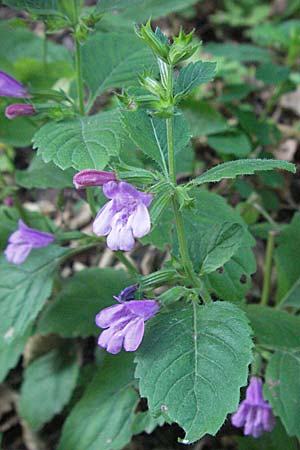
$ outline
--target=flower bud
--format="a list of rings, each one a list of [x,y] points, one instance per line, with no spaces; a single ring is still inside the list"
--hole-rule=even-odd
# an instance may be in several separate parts
[[[177,64],[189,58],[196,52],[199,47],[200,43],[192,43],[192,39],[194,34],[194,30],[186,35],[181,27],[178,37],[175,37],[171,49],[170,48],[168,59],[170,64],[173,65]]]
[[[140,75],[139,77],[139,81],[141,85],[142,86],[150,92],[156,96],[164,98],[166,93],[165,90],[161,84],[156,80],[147,75]]]
[[[84,189],[88,187],[101,186],[106,183],[110,181],[116,181],[116,175],[114,172],[110,172],[88,169],[80,172],[76,174],[73,178],[73,182],[76,189]]]
[[[24,116],[32,115],[36,114],[36,112],[32,104],[12,104],[7,107],[5,111],[5,116],[9,119],[13,119],[17,117]]]
[[[166,61],[168,56],[169,51],[169,47],[168,40],[163,38],[163,33],[154,33],[151,27],[151,20],[149,19],[146,25],[142,25],[139,30],[137,27],[135,30],[137,35],[142,39],[150,46],[154,53],[162,59]]]
[[[0,96],[4,96],[16,98],[29,98],[30,96],[28,93],[27,89],[18,81],[6,73],[2,71],[0,71]]]

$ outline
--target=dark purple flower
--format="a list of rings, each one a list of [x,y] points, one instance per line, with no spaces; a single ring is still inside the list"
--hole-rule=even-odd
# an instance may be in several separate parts
[[[91,169],[87,169],[79,172],[73,178],[73,182],[76,189],[83,189],[88,187],[97,186],[102,186],[106,183],[110,181],[116,181],[116,175],[114,172],[100,171]]]
[[[11,104],[6,108],[5,112],[5,116],[9,119],[13,119],[20,116],[34,115],[36,112],[32,104]]]
[[[252,377],[246,392],[246,396],[245,400],[241,402],[236,413],[232,415],[231,420],[232,424],[236,427],[244,427],[244,435],[251,435],[255,438],[257,438],[265,432],[271,432],[275,425],[275,419],[270,405],[263,399],[262,380],[257,377]]]
[[[0,96],[4,96],[18,98],[29,98],[30,96],[28,93],[27,89],[18,81],[6,73],[2,71],[0,71]]]
[[[149,233],[151,225],[149,213],[147,207],[150,205],[152,198],[151,194],[147,194],[137,190],[134,186],[126,182],[119,182],[111,181],[103,185],[103,192],[106,197],[112,199],[98,212],[93,225],[93,230],[96,235],[101,236],[107,236],[107,245],[112,250],[117,250],[130,251],[134,246],[134,238],[140,238]]]
[[[133,285],[123,290],[119,295],[113,297],[121,303],[104,309],[97,314],[95,320],[97,326],[105,329],[99,337],[98,342],[99,346],[106,349],[109,353],[116,354],[120,352],[122,347],[127,351],[135,351],[141,343],[144,333],[144,322],[154,316],[159,308],[158,303],[154,300],[127,300],[133,298],[134,293],[137,289],[137,285]]]
[[[47,246],[54,241],[54,236],[51,234],[39,231],[26,226],[22,220],[18,221],[19,229],[12,234],[9,239],[9,242],[4,252],[7,260],[12,263],[16,264],[20,264],[25,261],[29,254],[32,249]]]

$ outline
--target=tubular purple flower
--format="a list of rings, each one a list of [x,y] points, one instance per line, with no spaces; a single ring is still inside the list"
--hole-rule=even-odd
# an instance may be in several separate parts
[[[30,96],[26,88],[18,81],[6,73],[2,71],[0,71],[0,96],[4,96],[16,98],[29,98]]]
[[[244,427],[244,435],[251,435],[255,438],[260,437],[263,433],[272,431],[275,425],[275,418],[273,414],[271,406],[263,399],[262,380],[257,377],[252,377],[246,392],[246,396],[245,400],[241,402],[236,413],[231,416],[232,425],[236,427]]]
[[[133,300],[135,291],[138,285],[133,285],[123,290],[119,295],[114,298],[121,303],[104,309],[97,314],[95,320],[97,326],[105,329],[100,335],[98,341],[99,346],[106,349],[108,353],[116,354],[120,352],[123,345],[125,351],[135,351],[140,346],[144,333],[144,322],[154,316],[160,307],[155,300]]]
[[[32,249],[47,246],[54,241],[54,236],[51,234],[39,231],[29,227],[25,225],[23,221],[19,220],[18,224],[19,228],[10,236],[8,244],[4,252],[7,260],[11,263],[16,264],[20,264],[25,261],[29,254]]]
[[[116,175],[114,172],[100,171],[91,169],[87,169],[79,172],[73,177],[73,182],[76,189],[84,189],[88,187],[97,186],[102,186],[106,183],[110,181],[116,181]]]
[[[20,116],[25,116],[37,114],[32,104],[12,104],[7,107],[5,111],[5,116],[9,119],[13,119]]]
[[[126,182],[119,182],[111,181],[103,185],[103,192],[105,196],[111,200],[101,208],[96,217],[93,226],[94,233],[99,236],[107,236],[107,245],[112,250],[117,250],[130,251],[134,246],[135,242],[134,238],[140,238],[149,233],[151,226],[149,213],[147,209],[151,202],[152,198],[151,194],[147,194],[137,190],[134,186]]]

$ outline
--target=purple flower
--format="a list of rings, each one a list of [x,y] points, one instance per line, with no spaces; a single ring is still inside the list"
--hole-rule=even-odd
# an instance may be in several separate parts
[[[236,413],[232,415],[231,420],[232,424],[236,427],[244,427],[244,435],[251,435],[255,438],[257,438],[265,432],[271,432],[275,425],[275,419],[270,405],[263,399],[262,380],[256,377],[252,377],[246,392],[246,396],[245,400],[241,402]]]
[[[29,98],[30,96],[28,93],[27,89],[19,82],[15,79],[6,73],[2,71],[0,71],[0,96],[4,96],[18,98]]]
[[[54,237],[52,234],[41,232],[26,226],[22,220],[18,221],[19,229],[10,236],[8,245],[5,250],[5,255],[7,260],[12,263],[16,264],[20,264],[25,261],[29,254],[32,249],[47,246],[54,241]]]
[[[36,112],[32,104],[12,104],[7,107],[5,111],[5,116],[9,119],[13,119],[20,116],[34,115]]]
[[[146,194],[138,190],[133,186],[126,182],[119,182],[111,181],[103,185],[103,192],[106,197],[111,199],[98,213],[93,225],[93,230],[96,235],[101,236],[107,236],[107,245],[112,250],[117,250],[130,251],[134,246],[134,238],[140,238],[149,233],[151,225],[149,213],[147,207],[150,205],[152,198],[151,194]]]
[[[121,303],[104,309],[97,314],[95,320],[97,326],[105,329],[99,337],[98,342],[99,346],[106,349],[109,353],[116,354],[120,352],[122,347],[127,351],[135,351],[141,343],[144,333],[144,322],[154,316],[159,308],[158,303],[154,300],[133,300],[136,289],[139,285],[133,285],[123,290],[119,295],[114,298]]]
[[[93,186],[102,186],[106,183],[110,181],[116,181],[116,175],[114,172],[110,172],[88,169],[78,172],[73,178],[73,182],[76,189],[82,189]]]
[[[9,207],[12,207],[13,205],[13,198],[10,196],[8,196],[4,198],[4,204]]]

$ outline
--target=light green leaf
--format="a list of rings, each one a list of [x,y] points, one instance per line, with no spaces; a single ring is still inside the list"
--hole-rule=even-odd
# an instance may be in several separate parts
[[[228,155],[233,155],[240,158],[247,156],[251,152],[252,148],[251,142],[246,134],[237,130],[231,130],[226,132],[214,135],[208,136],[207,141],[210,147],[211,147],[218,153]]]
[[[237,410],[240,394],[240,387],[246,384],[249,364],[252,358],[252,342],[250,336],[251,331],[244,313],[232,304],[223,302],[217,302],[206,306],[178,305],[158,315],[149,321],[143,343],[136,357],[137,366],[136,375],[140,380],[139,384],[141,395],[147,397],[149,409],[154,414],[160,412],[179,424],[187,432],[183,443],[191,443],[199,439],[206,433],[215,434],[223,423],[228,413]]]
[[[5,109],[0,107],[0,142],[3,144],[9,145],[17,148],[22,147],[30,146],[32,138],[37,128],[37,125],[34,121],[27,117],[19,117],[13,120],[10,120],[5,117]]]
[[[3,256],[0,263],[0,315],[2,319],[0,323],[0,336],[19,336],[23,334],[28,326],[36,317],[42,308],[45,301],[51,293],[54,273],[63,256],[67,254],[69,250],[55,245],[32,250],[30,255],[26,261],[20,265],[16,265],[8,263]]]
[[[161,416],[157,417],[153,417],[150,412],[149,410],[141,412],[140,412],[136,415],[135,420],[133,424],[132,430],[134,435],[139,434],[143,432],[146,432],[147,434],[151,434],[157,426],[161,426],[163,425],[165,421],[163,417]]]
[[[278,169],[286,170],[295,173],[296,169],[294,164],[284,161],[269,159],[240,159],[242,160],[231,161],[220,164],[205,172],[200,176],[195,178],[193,182],[199,185],[204,183],[213,182],[217,182],[223,179],[234,178],[240,175],[248,175],[253,174],[257,171],[262,171]]]
[[[244,229],[242,225],[235,223],[228,223],[224,222],[224,223],[214,225],[203,235],[201,243],[202,243],[202,250],[204,257],[204,259],[200,269],[200,274],[207,274],[214,271],[225,264],[226,262],[230,260],[242,243],[244,233]]]
[[[159,164],[162,168],[166,167],[167,155],[167,138],[166,121],[159,118],[152,118],[142,111],[134,112],[123,113],[123,120],[126,130],[135,144],[149,157]],[[190,139],[190,132],[188,124],[185,118],[181,115],[176,115],[174,118],[174,131],[175,155],[178,155],[187,145]]]
[[[194,63],[191,62],[180,70],[178,75],[175,81],[175,95],[184,96],[190,93],[195,87],[208,82],[212,80],[215,75],[216,71],[216,63],[208,61],[198,61]]]
[[[139,398],[137,393],[133,387],[134,374],[133,367],[133,355],[129,353],[122,353],[118,355],[112,355],[106,356],[103,366],[99,368],[92,381],[89,385],[83,396],[72,411],[64,425],[61,439],[57,450],[121,450],[130,441],[132,434],[132,427],[135,416],[134,412],[138,402]]]
[[[49,14],[59,14],[59,0],[4,0],[4,3],[12,8],[25,10],[32,13],[48,15]]]
[[[155,59],[152,52],[143,44],[142,40],[132,33],[96,33],[82,46],[83,72],[83,76],[91,93],[91,101],[92,103],[96,96],[108,89],[115,88],[120,88],[133,83],[134,79],[145,69],[148,69],[155,64]]]
[[[25,419],[32,429],[38,429],[51,419],[54,415],[59,413],[68,402],[76,385],[79,369],[75,346],[69,344],[61,348],[55,349],[33,361],[26,369],[24,379],[21,390],[20,405],[20,412],[23,419]]]
[[[32,160],[29,166],[26,170],[16,170],[16,182],[20,185],[29,189],[34,188],[43,188],[41,189],[49,188],[62,189],[69,186],[73,186],[73,176],[76,172],[71,169],[63,171],[51,162],[45,163],[39,155],[35,155]]]
[[[141,0],[137,1],[135,0],[133,4],[126,8],[122,16],[123,19],[127,18],[126,19],[131,21],[142,22],[146,20],[151,16],[153,19],[167,15],[167,14],[182,10],[193,4],[198,3],[194,0],[164,0],[163,2],[160,0]]]
[[[266,376],[266,383],[264,391],[266,398],[270,403],[275,414],[279,416],[287,432],[291,436],[295,436],[300,437],[300,424],[298,419],[300,414],[300,350],[293,352],[278,351],[274,353],[267,367]]]
[[[29,326],[25,333],[23,335],[19,336],[14,339],[6,339],[2,337],[0,339],[0,383],[3,382],[9,370],[15,367],[22,353],[28,339],[32,332],[32,326]]]
[[[190,100],[183,105],[184,109],[184,114],[191,127],[193,137],[197,137],[222,132],[228,129],[227,121],[221,114],[208,103],[204,101],[194,101]]]
[[[259,305],[248,305],[245,309],[246,313],[249,318],[258,344],[272,350],[283,349],[300,348],[300,317],[292,315],[292,314],[272,308]]]
[[[277,246],[275,250],[275,259],[278,284],[277,298],[281,303],[282,307],[288,306],[296,308],[300,308],[300,242],[299,238],[300,228],[300,216],[297,212],[290,223],[277,238]]]
[[[210,43],[205,46],[205,51],[214,55],[214,56],[221,57],[240,62],[264,62],[268,61],[271,62],[272,57],[272,53],[267,49],[256,46],[249,44],[227,43],[221,42],[223,43]]]
[[[62,169],[72,167],[78,170],[92,168],[100,170],[105,168],[109,161],[112,155],[117,155],[120,149],[123,138],[123,131],[120,125],[120,114],[118,110],[112,110],[88,117],[79,117],[75,119],[61,122],[52,122],[45,125],[33,137],[34,147],[38,149],[38,153],[46,163],[53,161],[56,165]]]
[[[1,44],[0,51],[0,59],[11,61],[14,65],[18,61],[24,59],[43,60],[44,45],[44,41],[35,33],[23,27],[16,27],[4,21],[0,26],[0,40]],[[55,44],[49,39],[47,47],[47,61],[50,63],[57,61],[71,62],[71,57],[69,52],[65,46]],[[16,74],[13,73],[10,75],[14,76]]]
[[[102,309],[116,303],[112,295],[118,295],[120,291],[131,284],[126,272],[109,268],[101,269],[93,267],[79,272],[69,279],[61,291],[45,309],[38,323],[37,332],[43,334],[57,333],[65,337],[99,335],[100,331],[94,322],[95,315]]]

